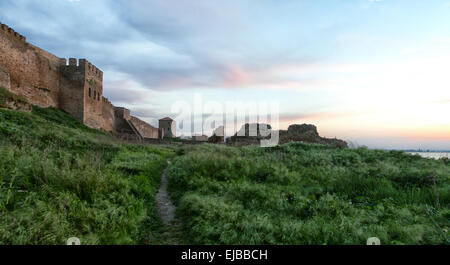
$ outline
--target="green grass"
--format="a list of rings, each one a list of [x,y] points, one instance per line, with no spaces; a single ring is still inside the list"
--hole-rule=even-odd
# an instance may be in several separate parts
[[[271,148],[245,147],[240,148],[206,144],[190,146],[179,145],[165,146],[132,145],[119,142],[106,133],[88,128],[61,110],[33,107],[32,113],[0,109],[0,244],[64,244],[69,237],[79,237],[83,244],[169,244],[173,243],[216,244],[364,244],[369,237],[380,237],[382,244],[449,244],[450,214],[450,163],[448,159],[434,160],[395,151],[359,149],[338,149],[316,144],[292,143]],[[183,225],[183,230],[164,225],[158,217],[155,196],[160,184],[160,176],[169,158],[173,161],[167,170],[170,191]],[[429,177],[433,172],[436,176],[434,181]]]
[[[246,147],[240,148],[206,145],[184,148],[185,155],[175,159],[168,169],[169,187],[178,209],[178,214],[184,224],[184,231],[191,244],[366,244],[368,237],[379,237],[383,244],[449,244],[450,210],[450,165],[447,160],[431,160],[397,151],[369,150],[365,148],[353,149],[337,149],[315,144],[291,143],[272,148]],[[437,186],[429,177],[433,171],[436,175]],[[440,192],[437,198],[434,188]]]
[[[131,145],[118,142],[105,133],[88,128],[64,112],[56,109],[43,109],[34,107],[32,113],[0,110],[0,244],[64,244],[69,237],[75,236],[80,238],[83,244],[162,244],[164,239],[160,236],[162,224],[157,215],[154,197],[159,187],[161,171],[166,167],[166,159],[175,155],[174,149],[168,147]],[[151,240],[159,237],[159,241]]]
[[[2,87],[0,87],[0,108],[8,108],[8,105],[5,103],[8,101],[13,101],[19,103],[28,103],[28,102],[24,97],[20,96],[17,95],[10,92],[4,88]]]

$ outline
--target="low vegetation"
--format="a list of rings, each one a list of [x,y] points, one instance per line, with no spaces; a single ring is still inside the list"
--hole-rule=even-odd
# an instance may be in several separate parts
[[[0,87],[0,108],[8,108],[7,102],[13,101],[12,102],[27,104],[28,102],[24,97],[20,96],[17,95],[10,92],[4,88],[2,87]]]
[[[383,244],[449,244],[450,210],[450,164],[445,160],[431,160],[397,151],[369,150],[365,148],[353,149],[338,149],[316,144],[306,144],[298,142],[271,148],[248,147],[240,148],[207,145],[185,148],[185,155],[175,159],[168,169],[169,187],[178,208],[178,214],[184,224],[184,231],[192,244],[366,244],[368,237],[378,237]]]
[[[34,107],[32,113],[4,110],[0,111],[0,244],[64,244],[69,237],[75,236],[80,238],[83,244],[160,244],[162,226],[156,212],[156,206],[154,198],[159,186],[161,172],[166,166],[166,159],[174,155],[172,148],[130,145],[118,142],[105,133],[90,129],[60,110]]]
[[[0,244],[64,244],[69,237],[79,237],[83,244],[169,244],[180,238],[186,244],[365,244],[368,237],[379,237],[383,244],[449,244],[450,210],[450,164],[448,159],[433,160],[395,151],[333,148],[317,144],[291,143],[272,148],[244,147],[239,148],[208,144],[189,146],[178,143],[170,146],[148,146],[127,144],[117,141],[109,134],[88,128],[61,110],[34,107],[32,112],[0,110]],[[155,195],[160,184],[160,174],[166,166],[170,192],[177,207],[177,214],[183,225],[182,236],[179,230],[164,225],[157,214]],[[168,167],[166,159],[171,159],[172,163]]]

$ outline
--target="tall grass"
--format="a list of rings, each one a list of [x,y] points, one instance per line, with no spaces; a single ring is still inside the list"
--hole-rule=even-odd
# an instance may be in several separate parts
[[[176,159],[168,168],[169,187],[178,208],[178,214],[184,223],[184,231],[194,244],[364,244],[369,237],[379,237],[383,244],[449,244],[448,230],[450,225],[450,165],[444,161],[431,160],[396,151],[369,150],[365,148],[351,149],[336,149],[314,144],[292,143],[272,148],[247,147],[237,148],[207,145],[185,148],[185,155]],[[429,176],[435,172],[436,186]],[[437,200],[435,189],[439,192],[440,208]]]
[[[160,175],[166,164],[167,157],[173,156],[174,152],[171,148],[128,145],[117,142],[106,133],[88,128],[60,110],[34,107],[32,113],[14,111],[0,110],[0,244],[64,244],[69,237],[75,236],[80,238],[83,244],[129,244],[152,243],[147,239],[154,233],[158,233],[157,229],[160,223],[156,213],[154,197],[159,185]]]
[[[115,140],[109,134],[88,128],[60,110],[34,107],[32,113],[4,110],[0,110],[0,244],[64,244],[69,237],[78,236],[84,244],[165,244],[167,230],[157,216],[155,196],[160,183],[160,175],[169,157],[173,162],[168,168],[169,188],[183,224],[186,243],[201,244],[365,244],[367,238],[375,236],[381,239],[382,244],[449,244],[450,210],[450,164],[448,160],[432,160],[395,151],[370,150],[366,148],[350,149],[337,149],[315,144],[292,143],[270,148],[246,147],[239,148],[210,145],[165,147],[124,144]]]

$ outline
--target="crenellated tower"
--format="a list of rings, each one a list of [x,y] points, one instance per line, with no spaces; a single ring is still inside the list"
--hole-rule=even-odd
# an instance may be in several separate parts
[[[60,108],[61,108],[74,116],[88,126],[94,128],[103,128],[102,108],[103,102],[103,72],[89,62],[85,59],[80,59],[70,58],[68,65],[66,59],[61,59],[61,64],[60,69],[62,77],[63,77],[60,84]]]
[[[27,42],[26,38],[19,34],[9,27],[0,22],[0,86],[13,93],[24,97],[30,104],[45,108],[50,107],[59,108],[67,112],[87,126],[94,128],[116,133],[123,136],[127,139],[145,139],[158,138],[158,129],[137,118],[130,115],[130,111],[124,108],[117,108],[107,99],[103,97],[103,72],[85,59],[79,59],[72,58],[68,59],[60,58],[42,49]]]
[[[20,34],[16,32],[11,28],[8,26],[4,24],[0,23],[0,30],[1,30],[8,35],[9,35],[12,40],[15,40],[24,43],[26,43],[26,38]]]

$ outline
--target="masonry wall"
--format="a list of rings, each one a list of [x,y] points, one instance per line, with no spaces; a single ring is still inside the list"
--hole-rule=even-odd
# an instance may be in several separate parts
[[[70,59],[68,65],[66,65],[66,60],[61,58],[61,73],[62,77],[60,82],[59,107],[73,116],[82,122],[84,121],[84,85],[85,81],[84,74],[84,69],[80,68],[76,59]]]
[[[10,77],[9,73],[7,69],[1,66],[0,67],[0,87],[2,87],[8,90],[10,90]]]
[[[205,135],[194,135],[193,137],[192,135],[192,140],[195,141],[201,141],[206,142],[208,141],[208,137]]]
[[[89,127],[129,135],[135,135],[135,128],[144,138],[158,138],[158,129],[137,118],[131,116],[129,109],[113,106],[103,95],[103,72],[86,60],[71,58],[67,61],[28,43],[25,38],[7,26],[0,23],[0,85],[15,94],[23,96],[32,104],[42,107],[54,107],[59,108],[67,112]]]
[[[140,134],[145,138],[158,139],[158,128],[156,128],[137,118],[133,116],[131,116],[130,121],[135,127]]]
[[[103,111],[102,107],[103,103],[103,73],[96,67],[87,61],[83,60],[80,60],[80,64],[85,70],[84,97],[84,123],[88,126],[94,128],[100,129],[105,127],[103,117],[102,115]]]
[[[103,102],[102,107],[103,127],[104,125],[103,129],[110,132],[115,132],[115,126],[114,107],[110,101],[106,98],[102,97]]]
[[[60,59],[26,42],[26,38],[22,36],[4,24],[0,24],[0,65],[9,72],[10,80],[10,84],[9,91],[25,97],[33,104],[42,107],[58,107],[59,79],[59,71]]]
[[[131,111],[127,109],[122,107],[114,107],[114,126],[116,130],[116,132],[120,134],[123,133],[133,133],[133,131],[130,127],[126,120],[129,120],[131,117],[130,112]]]
[[[159,120],[159,128],[161,128],[164,132],[164,136],[167,137],[176,137],[176,125],[175,121],[171,120]]]

